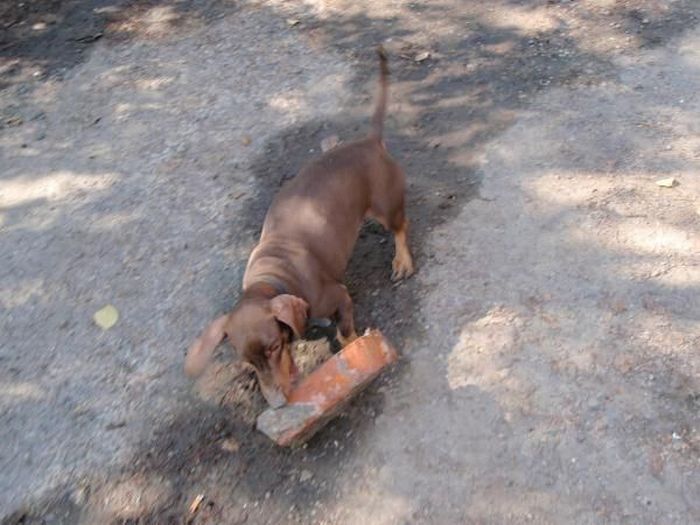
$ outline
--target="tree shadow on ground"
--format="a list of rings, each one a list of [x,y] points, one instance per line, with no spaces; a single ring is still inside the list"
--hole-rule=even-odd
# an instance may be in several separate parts
[[[36,81],[51,78],[60,80],[67,72],[85,59],[95,42],[106,40],[115,43],[134,37],[152,39],[166,38],[171,34],[198,24],[206,24],[237,9],[237,3],[224,0],[204,0],[165,2],[161,0],[43,0],[32,2],[18,2],[11,0],[1,0],[0,5],[0,24],[4,29],[0,41],[0,90],[21,83],[36,85]]]
[[[387,140],[389,150],[406,170],[409,183],[408,212],[412,222],[412,242],[419,267],[438,263],[424,245],[433,228],[454,217],[471,198],[478,198],[478,159],[485,144],[512,124],[513,112],[524,107],[538,92],[553,87],[586,85],[615,75],[607,58],[582,51],[576,41],[561,30],[541,33],[535,37],[470,18],[461,20],[454,12],[444,13],[427,5],[421,8],[425,15],[450,16],[455,26],[470,24],[466,35],[445,37],[432,58],[416,62],[411,39],[421,28],[403,26],[400,18],[375,19],[367,16],[337,17],[331,20],[304,19],[305,28],[322,33],[337,51],[354,53],[357,63],[353,84],[357,90],[356,106],[368,113],[376,66],[373,48],[379,41],[394,37],[397,45],[390,46],[394,105],[411,107],[390,113]],[[272,522],[291,515],[308,520],[317,502],[332,498],[336,491],[336,465],[359,449],[371,435],[373,417],[382,409],[384,391],[410,367],[410,355],[405,363],[353,402],[347,413],[327,427],[303,449],[292,451],[277,449],[251,427],[220,408],[201,407],[185,410],[173,421],[154,429],[135,456],[131,464],[77,503],[73,487],[66,487],[6,519],[5,523],[43,523],[52,514],[57,522],[70,523],[95,513],[115,523],[178,523],[188,520],[186,510],[193,496],[201,490],[207,492],[201,513],[191,518],[192,523],[218,522],[237,523],[263,518]],[[400,348],[405,340],[421,335],[423,324],[417,306],[424,291],[412,280],[395,287],[388,280],[392,250],[388,235],[375,226],[364,227],[347,276],[360,326],[380,326]],[[315,152],[324,136],[337,133],[344,142],[363,134],[367,119],[351,115],[330,120],[301,123],[270,139],[250,168],[259,192],[246,208],[244,226],[250,235],[258,228],[275,190]],[[129,513],[101,508],[102,500],[117,483],[138,477],[148,484],[168,486],[166,494]],[[43,43],[28,36],[25,43],[2,48],[4,53],[44,62],[48,71],[76,64],[85,42],[53,54],[52,38]],[[86,7],[77,1],[64,17],[69,27],[80,22]],[[89,23],[86,36],[97,36],[105,20]],[[223,444],[231,439],[247,445],[236,452],[224,449]],[[300,469],[312,471],[313,484],[299,483]]]

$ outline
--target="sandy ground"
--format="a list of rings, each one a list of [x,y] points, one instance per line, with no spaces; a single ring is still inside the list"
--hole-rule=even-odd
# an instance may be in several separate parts
[[[4,523],[594,523],[697,523],[700,519],[700,94],[700,6],[691,1],[460,2],[453,0],[426,2],[232,2],[204,0],[184,3],[90,1],[0,3],[0,320],[0,516]],[[361,327],[380,326],[402,352],[402,361],[302,450],[277,450],[251,424],[263,404],[252,376],[224,351],[202,381],[193,385],[181,374],[185,347],[211,318],[234,303],[248,252],[254,244],[264,210],[275,190],[333,133],[346,141],[365,131],[377,72],[372,47],[383,40],[392,57],[392,99],[387,145],[406,168],[418,274],[398,287],[389,283],[391,242],[376,225],[364,229],[347,277]],[[107,303],[117,306],[121,319],[107,332],[93,325],[92,314]],[[301,351],[325,354],[326,346],[314,342]],[[194,515],[187,508],[199,493],[205,497]],[[671,189],[655,183],[671,176],[677,181]]]

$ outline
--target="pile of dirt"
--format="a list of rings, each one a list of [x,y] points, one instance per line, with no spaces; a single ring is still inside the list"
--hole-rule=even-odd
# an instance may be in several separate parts
[[[209,403],[215,403],[229,410],[234,417],[248,424],[253,424],[259,413],[266,409],[266,404],[260,392],[254,370],[251,365],[237,359],[231,360],[228,351],[222,354],[221,359],[212,364],[197,382],[196,387],[198,395]],[[329,341],[325,339],[317,340],[301,340],[296,342],[293,347],[293,355],[301,377],[306,376],[332,355]]]

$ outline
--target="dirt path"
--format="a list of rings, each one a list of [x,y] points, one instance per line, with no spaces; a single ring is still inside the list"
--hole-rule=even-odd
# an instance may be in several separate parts
[[[578,1],[574,2],[352,2],[311,0],[295,7],[286,2],[232,3],[84,2],[49,3],[33,12],[2,4],[0,120],[0,334],[0,515],[6,523],[342,523],[690,523],[700,521],[700,356],[700,181],[697,176],[700,153],[700,31],[695,28],[700,7],[693,2]],[[391,247],[379,228],[366,227],[348,276],[360,326],[381,326],[402,351],[404,361],[302,450],[280,451],[255,432],[250,421],[261,403],[252,381],[235,380],[251,392],[238,398],[229,389],[235,369],[224,360],[194,389],[180,373],[185,346],[208,320],[234,302],[248,251],[273,191],[333,132],[347,140],[366,130],[376,67],[372,47],[384,40],[394,60],[388,145],[406,168],[419,274],[396,288],[388,282]],[[90,321],[93,312],[108,302],[120,309],[120,322],[104,334]],[[200,493],[206,496],[196,515],[187,517],[188,504]],[[654,182],[671,176],[680,182],[662,189]]]

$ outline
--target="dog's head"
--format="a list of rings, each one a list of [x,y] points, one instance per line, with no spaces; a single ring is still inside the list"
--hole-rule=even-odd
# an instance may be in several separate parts
[[[285,404],[298,373],[291,352],[291,344],[294,336],[300,337],[303,333],[306,325],[308,305],[304,300],[292,295],[284,294],[269,299],[261,297],[246,298],[241,301],[232,312],[215,320],[191,346],[186,359],[185,370],[189,376],[199,376],[207,365],[216,346],[226,337],[242,359],[251,364],[255,369],[263,395],[271,407],[279,407]]]

